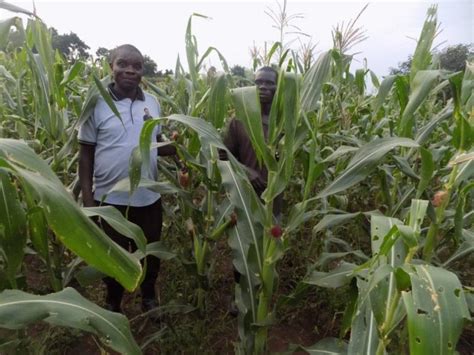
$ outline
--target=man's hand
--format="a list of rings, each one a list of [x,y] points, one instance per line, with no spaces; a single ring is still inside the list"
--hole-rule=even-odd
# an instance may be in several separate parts
[[[259,195],[266,189],[267,185],[266,181],[264,181],[258,173],[258,172],[252,169],[248,169],[248,173],[249,179],[252,185],[255,190]]]

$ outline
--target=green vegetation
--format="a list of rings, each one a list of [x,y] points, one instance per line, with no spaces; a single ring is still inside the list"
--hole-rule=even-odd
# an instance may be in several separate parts
[[[188,68],[178,59],[174,74],[148,78],[143,84],[161,100],[163,117],[147,121],[130,168],[131,176],[115,187],[132,191],[141,184],[162,193],[166,211],[163,241],[146,245],[142,231],[108,207],[81,208],[77,185],[77,125],[87,119],[99,94],[113,107],[104,85],[110,72],[104,61],[93,62],[66,55],[53,47],[54,32],[32,14],[26,25],[17,16],[0,23],[0,264],[0,353],[62,353],[74,347],[89,352],[110,349],[123,353],[162,352],[263,353],[290,349],[317,353],[324,350],[339,354],[447,354],[472,350],[473,275],[474,227],[474,95],[474,63],[468,61],[463,71],[441,70],[431,48],[438,24],[435,5],[429,10],[408,70],[379,79],[368,68],[351,71],[352,55],[347,51],[366,37],[355,20],[333,30],[333,47],[314,60],[309,43],[306,54],[295,53],[284,43],[287,23],[279,23],[279,41],[267,52],[254,58],[255,65],[274,64],[280,72],[277,92],[272,106],[268,138],[265,142],[260,121],[260,108],[255,88],[242,67],[229,68],[223,54],[211,47],[201,55],[191,25],[203,15],[190,16],[185,39]],[[126,298],[125,316],[104,310],[101,277],[107,273],[132,292],[138,287],[143,271],[139,260],[149,253],[164,260],[159,282],[161,325],[152,324],[138,310],[133,293]],[[234,114],[243,121],[259,158],[269,172],[268,188],[259,200],[241,166],[230,154],[229,161],[219,161],[218,149],[225,149],[220,134],[227,118]],[[153,127],[162,122],[168,133],[179,132],[173,141],[187,169],[187,176],[172,162],[160,160],[161,180],[156,183],[140,180],[140,161],[148,161]],[[111,242],[89,217],[99,216],[136,242],[139,250],[132,254]],[[282,221],[277,224],[272,217],[272,200],[283,191],[286,200]],[[223,73],[210,70],[203,75],[203,62],[213,52],[222,61]],[[227,307],[234,296],[240,313],[235,320],[227,314]],[[242,275],[238,285],[232,281],[232,264]],[[365,88],[368,79],[378,91],[372,96]],[[21,11],[2,2],[0,8]],[[108,52],[104,47],[97,54],[105,58]],[[284,339],[283,348],[275,342]]]

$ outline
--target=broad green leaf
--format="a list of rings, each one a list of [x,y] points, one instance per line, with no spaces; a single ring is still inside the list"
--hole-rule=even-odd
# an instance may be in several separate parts
[[[208,18],[207,16],[202,15],[194,13],[189,17],[185,35],[186,52],[186,56],[189,68],[189,72],[193,83],[193,87],[197,89],[198,85],[198,76],[199,68],[197,64],[198,51],[197,46],[196,40],[192,32],[192,21],[193,17]]]
[[[32,295],[18,290],[6,290],[0,293],[0,326],[9,329],[22,329],[28,325],[41,321],[45,321],[52,325],[71,327],[98,335],[103,344],[121,353],[132,354],[141,354],[139,347],[135,342],[131,333],[128,321],[124,315],[107,311],[86,299],[72,288],[67,288],[59,292],[43,296]]]
[[[237,228],[240,232],[240,235],[247,241],[243,244],[253,243],[256,247],[256,258],[260,269],[263,264],[263,259],[261,255],[261,248],[263,235],[261,230],[263,212],[261,203],[247,179],[242,175],[234,170],[230,162],[226,161],[218,161],[217,164],[221,173],[222,183],[226,189],[229,199],[236,209],[238,219]]]
[[[16,175],[40,203],[49,226],[64,245],[86,261],[86,262],[119,281],[127,290],[134,290],[138,285],[142,273],[141,266],[138,260],[114,243],[103,231],[84,215],[79,207],[53,173],[42,160],[37,157],[33,151],[22,142],[0,139],[0,151],[8,154],[5,158],[0,153],[0,160],[8,164],[12,174]],[[30,170],[38,166],[39,170],[34,171],[23,169],[19,164],[31,161]],[[16,160],[18,152],[22,152],[21,161]]]
[[[323,160],[323,162],[330,162],[336,160],[342,156],[343,156],[349,153],[352,153],[358,150],[358,147],[355,147],[343,145],[341,146],[339,146],[336,150]]]
[[[23,188],[25,196],[25,201],[27,205],[28,209],[28,217],[27,219],[30,239],[36,252],[38,252],[41,257],[46,260],[49,258],[48,241],[48,227],[47,222],[44,215],[42,207],[35,205],[33,194],[28,187],[24,186]]]
[[[346,342],[340,339],[336,338],[324,338],[313,345],[306,347],[300,346],[299,348],[304,351],[312,355],[342,355],[347,354],[348,347]]]
[[[113,112],[118,119],[123,123],[120,113],[115,105],[114,101],[108,90],[106,88],[109,82],[110,82],[110,78],[106,77],[101,80],[94,74],[92,74],[93,79],[96,86],[100,94],[106,103]]]
[[[394,137],[389,137],[387,138],[377,139],[361,147],[357,152],[341,175],[340,175],[328,186],[316,196],[319,198],[325,197],[345,190],[366,178],[377,166],[380,161],[389,151],[398,146],[409,147],[418,147],[417,143],[410,139]]]
[[[433,176],[435,166],[434,165],[433,158],[431,152],[425,148],[421,147],[420,151],[421,159],[420,180],[418,184],[416,196],[418,198],[420,197],[428,186]]]
[[[318,108],[318,103],[324,83],[327,81],[330,72],[330,68],[332,61],[332,51],[327,51],[320,55],[317,60],[305,74],[303,81],[301,93],[301,109],[303,113],[307,113],[313,111]]]
[[[226,98],[227,90],[227,82],[226,75],[220,74],[215,77],[211,85],[210,95],[208,102],[208,121],[211,122],[214,127],[218,129],[222,127],[224,122],[224,119],[227,113],[227,103]]]
[[[153,242],[146,245],[146,255],[152,255],[162,260],[170,260],[174,258],[177,254],[172,251],[167,247],[164,245],[162,241],[156,241],[158,242]],[[143,258],[143,254],[138,251],[137,252],[137,258],[141,259]]]
[[[146,86],[148,88],[156,94],[160,102],[165,102],[169,104],[173,108],[173,112],[180,113],[181,113],[179,108],[175,101],[162,89],[145,78],[142,78],[142,81]]]
[[[407,312],[410,354],[450,354],[454,352],[465,322],[470,317],[462,287],[456,275],[444,269],[428,265],[413,265],[410,274],[412,290],[407,292],[402,292],[403,301]]]
[[[458,248],[449,259],[445,261],[442,265],[445,268],[451,263],[454,261],[464,257],[472,253],[474,253],[474,234],[472,235],[465,233],[465,239]]]
[[[5,1],[1,1],[0,4],[0,8],[3,9],[13,12],[22,13],[28,16],[32,16],[36,17],[36,15],[30,11],[12,4]]]
[[[474,105],[474,63],[467,61],[466,66],[465,72],[463,78],[461,90],[461,103],[464,107],[463,106],[464,110],[467,114],[471,113]],[[471,118],[471,125],[473,122]]]
[[[419,72],[420,71],[428,69],[431,62],[431,47],[435,38],[437,30],[437,5],[431,5],[427,12],[427,16],[425,21],[412,59],[410,71],[410,82],[412,86],[414,81],[416,81],[416,77]]]
[[[395,75],[389,75],[384,78],[378,90],[377,96],[373,99],[373,112],[375,116],[379,110],[382,106],[392,87],[395,80],[397,76]]]
[[[60,86],[64,86],[71,82],[83,71],[85,67],[84,63],[80,61],[76,61],[72,66],[71,68],[67,70],[64,74],[64,79],[61,81]]]
[[[313,229],[313,233],[317,233],[323,230],[323,229],[330,228],[334,226],[340,226],[361,215],[363,213],[357,212],[355,213],[333,214],[328,214],[324,215],[323,219],[319,221],[319,222]]]
[[[411,85],[411,91],[407,105],[404,110],[399,125],[398,134],[402,137],[413,137],[413,129],[415,126],[415,121],[414,114],[428,96],[435,83],[439,78],[442,73],[438,70],[422,70],[417,73]]]
[[[26,232],[27,228],[27,222],[25,212],[20,203],[18,194],[15,186],[11,181],[8,173],[0,169],[0,251],[5,264],[4,267],[12,286],[15,287],[15,280],[16,274],[21,264],[23,259],[27,236]]]
[[[421,229],[421,226],[425,217],[427,210],[429,202],[426,200],[413,199],[412,202],[410,210],[409,225],[412,228],[415,233],[419,234]]]
[[[474,160],[471,160],[460,164],[455,178],[454,185],[454,186],[458,186],[464,182],[467,181],[473,181],[471,180],[474,175]]]
[[[379,343],[379,339],[376,320],[372,312],[369,299],[366,300],[366,301],[358,305],[357,310],[355,313],[355,317],[352,322],[351,334],[347,354],[375,354]],[[360,279],[357,279],[357,283],[359,290],[364,287],[365,282]]]
[[[332,288],[337,288],[348,284],[353,277],[353,272],[357,265],[350,263],[342,262],[338,267],[333,270],[329,272],[325,272],[313,271],[309,276],[305,278],[304,282],[308,284],[316,285],[321,287]]]
[[[124,236],[133,240],[137,246],[141,251],[145,251],[146,245],[146,239],[141,228],[127,220],[117,209],[111,206],[103,206],[99,207],[92,207],[82,208],[82,210],[86,216],[90,217],[94,216],[98,216],[103,219],[113,228],[118,232]]]
[[[368,257],[360,250],[353,250],[355,251],[341,252],[324,252],[320,254],[317,261],[314,265],[314,267],[326,267],[328,263],[334,260],[339,259],[345,256],[349,255],[353,255],[364,261],[368,261]]]
[[[408,160],[404,157],[396,156],[394,154],[393,158],[395,163],[400,170],[407,176],[413,178],[411,179],[419,180],[420,178],[413,170],[409,164]]]
[[[197,65],[197,69],[200,70],[205,59],[213,52],[215,52],[218,56],[223,68],[226,73],[229,73],[229,68],[226,59],[218,49],[214,47],[208,47],[208,48],[202,56],[199,61]]]
[[[243,122],[253,147],[258,160],[261,162],[263,161],[268,170],[275,171],[277,170],[277,164],[274,157],[271,154],[266,143],[263,131],[261,116],[261,109],[256,87],[254,86],[248,87],[238,88],[231,90],[232,97],[236,111],[236,117]]]
[[[437,114],[431,121],[421,128],[418,132],[415,140],[419,145],[423,145],[427,141],[431,134],[438,124],[445,120],[449,118],[453,115],[453,109],[452,105],[447,105],[444,109]]]

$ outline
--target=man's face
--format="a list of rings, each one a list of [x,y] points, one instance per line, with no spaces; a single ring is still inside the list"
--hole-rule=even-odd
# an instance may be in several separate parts
[[[276,90],[277,84],[277,78],[276,74],[272,71],[261,70],[256,73],[255,83],[257,87],[261,104],[271,104]]]
[[[117,85],[119,89],[125,92],[129,92],[135,90],[138,86],[141,80],[143,73],[143,58],[137,51],[124,48],[119,50],[114,61],[111,65],[115,84]]]

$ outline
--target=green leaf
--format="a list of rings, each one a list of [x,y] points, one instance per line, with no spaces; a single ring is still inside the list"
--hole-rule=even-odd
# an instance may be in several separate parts
[[[435,38],[437,30],[437,5],[431,5],[427,11],[427,16],[425,21],[412,59],[410,71],[410,83],[412,83],[416,80],[416,76],[418,75],[419,71],[428,69],[431,63],[431,47]]]
[[[307,113],[313,111],[318,108],[318,103],[324,83],[327,81],[330,71],[330,66],[332,62],[332,51],[328,51],[322,53],[317,60],[305,74],[303,81],[301,93],[301,109],[303,113]]]
[[[431,121],[421,128],[418,132],[415,140],[419,145],[423,145],[431,136],[431,134],[438,124],[445,120],[449,118],[453,115],[453,109],[452,105],[447,105],[444,109],[437,114],[435,116]]]
[[[350,263],[342,262],[338,267],[333,270],[329,272],[325,272],[313,271],[304,281],[305,283],[315,285],[322,287],[331,288],[337,288],[345,285],[349,283],[353,277],[353,272],[357,265]]]
[[[298,348],[312,355],[340,355],[347,354],[347,343],[341,339],[335,338],[325,338],[310,346],[306,347],[301,346]]]
[[[382,106],[392,87],[397,77],[396,75],[389,75],[384,78],[381,84],[376,97],[373,100],[373,114],[374,112],[375,116]]]
[[[413,130],[415,123],[414,114],[428,96],[435,83],[439,78],[442,73],[438,70],[422,70],[417,73],[411,85],[411,91],[407,105],[404,110],[399,125],[398,134],[402,137],[413,137]]]
[[[419,198],[423,193],[428,186],[433,176],[435,166],[431,152],[425,148],[421,147],[420,151],[421,159],[421,165],[420,180],[417,189],[416,197]]]
[[[410,352],[412,354],[448,354],[454,352],[465,322],[470,317],[462,287],[456,275],[444,269],[428,265],[413,265],[410,275],[412,288],[412,292],[402,292],[403,301],[407,312]]]
[[[380,340],[379,339],[376,320],[373,314],[368,298],[366,301],[358,305],[355,317],[352,322],[352,326],[349,345],[347,354],[374,354],[376,351]],[[360,290],[364,287],[365,282],[358,278],[357,283]]]
[[[111,227],[124,236],[133,240],[137,246],[141,251],[145,251],[146,245],[146,239],[144,234],[141,228],[133,223],[129,221],[115,208],[111,206],[103,206],[99,207],[87,207],[82,209],[86,216],[90,217],[94,216],[98,216],[105,220]]]
[[[345,190],[363,180],[376,168],[380,161],[389,151],[398,146],[409,147],[418,147],[417,143],[410,139],[394,137],[389,137],[387,138],[377,139],[361,147],[357,152],[341,175],[340,175],[328,186],[316,196],[319,198],[325,197]]]
[[[27,146],[22,142],[10,140],[0,139],[0,162],[3,160],[20,180],[34,196],[41,206],[49,226],[64,245],[97,269],[116,279],[128,290],[134,290],[138,285],[141,278],[142,270],[139,261],[112,241],[100,228],[87,218],[73,199],[46,164]],[[29,169],[39,168],[33,171],[24,169],[20,166],[30,162]],[[1,151],[7,153],[6,157],[2,157]]]
[[[107,84],[111,81],[109,77],[105,77],[104,79],[100,80],[99,79],[94,73],[93,75],[93,79],[97,88],[98,89],[100,94],[103,98],[106,103],[113,112],[118,119],[123,123],[120,113],[116,107],[114,101],[112,97],[106,88]]]
[[[0,169],[0,227],[2,227],[0,233],[0,246],[3,260],[6,264],[6,272],[12,286],[15,287],[15,280],[16,274],[22,262],[24,254],[24,249],[26,245],[26,235],[27,226],[25,213],[20,203],[18,194],[16,188],[10,180],[9,174]]]
[[[214,79],[211,86],[210,94],[208,102],[208,120],[212,123],[214,127],[218,129],[222,127],[224,122],[224,119],[227,113],[227,105],[226,96],[228,88],[227,80],[225,74],[218,74]]]
[[[43,296],[32,295],[18,290],[6,290],[0,293],[0,326],[9,329],[20,329],[39,321],[45,321],[53,325],[70,327],[96,334],[105,345],[121,353],[132,354],[141,354],[139,347],[135,342],[131,333],[128,321],[124,315],[107,311],[86,299],[72,288],[67,288],[59,292]]]
[[[361,215],[363,214],[359,212],[355,213],[333,214],[325,214],[323,218],[319,222],[313,229],[313,233],[317,233],[323,230],[323,229],[330,228],[334,226],[340,226]]]
[[[258,160],[264,162],[268,170],[277,171],[277,164],[275,159],[271,154],[267,146],[264,136],[261,117],[261,109],[256,87],[254,86],[248,87],[238,88],[231,90],[232,97],[236,111],[236,117],[243,122],[253,147]]]

